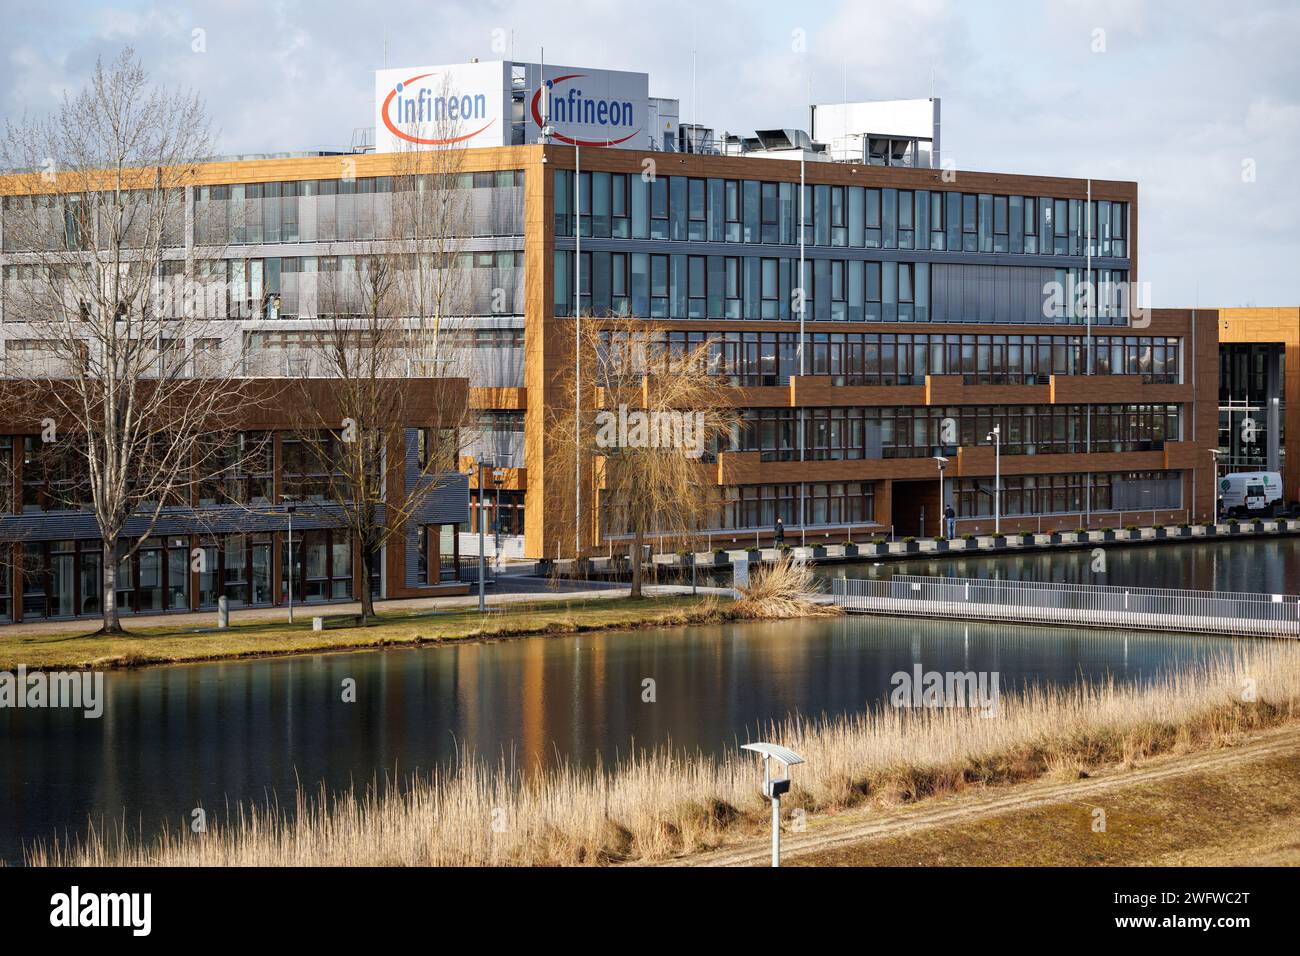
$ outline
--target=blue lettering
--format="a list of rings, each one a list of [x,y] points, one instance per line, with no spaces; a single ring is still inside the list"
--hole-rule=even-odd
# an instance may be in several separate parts
[[[455,119],[486,118],[487,107],[485,94],[439,97],[433,96],[428,89],[422,88],[416,97],[397,97],[395,110],[397,122],[412,124],[438,119]],[[396,92],[403,93],[400,85]]]
[[[632,124],[634,115],[631,101],[585,98],[581,89],[570,87],[558,96],[553,93],[549,98],[549,121],[556,124],[577,124],[603,126],[623,126]]]

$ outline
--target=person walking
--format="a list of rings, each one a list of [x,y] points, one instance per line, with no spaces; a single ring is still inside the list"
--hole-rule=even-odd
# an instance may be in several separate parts
[[[779,548],[784,544],[785,538],[785,531],[782,518],[779,515],[776,520],[774,536],[776,546]]]
[[[956,521],[955,511],[950,504],[945,507],[944,514],[946,529],[946,537],[950,540],[955,537]]]

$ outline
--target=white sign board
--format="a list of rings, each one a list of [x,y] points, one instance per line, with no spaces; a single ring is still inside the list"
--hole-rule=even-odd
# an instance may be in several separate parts
[[[538,64],[525,64],[525,142],[536,143],[544,124],[548,122],[552,130],[551,141],[557,144],[647,149],[652,133],[647,127],[648,74],[560,66],[547,63],[544,68]]]
[[[377,152],[397,152],[414,148],[429,149],[447,146],[481,147],[507,145],[510,141],[510,85],[509,64],[501,61],[444,66],[414,67],[380,70],[375,73],[375,143]]]

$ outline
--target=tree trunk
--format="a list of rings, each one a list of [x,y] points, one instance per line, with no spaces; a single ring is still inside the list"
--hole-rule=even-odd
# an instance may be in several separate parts
[[[360,550],[362,570],[362,580],[360,586],[361,624],[365,627],[375,615],[373,596],[371,590],[372,571],[375,558],[371,543],[363,540]]]
[[[643,577],[642,558],[644,547],[644,532],[638,527],[634,532],[632,541],[630,558],[631,562],[631,579],[630,598],[642,598],[642,581]]]
[[[102,567],[102,619],[101,634],[119,634],[123,633],[116,601],[117,556],[116,539],[110,540],[106,538],[103,542]]]

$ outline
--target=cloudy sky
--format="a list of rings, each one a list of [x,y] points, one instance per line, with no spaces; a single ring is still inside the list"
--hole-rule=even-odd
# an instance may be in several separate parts
[[[403,66],[504,58],[535,59],[543,45],[548,62],[649,72],[651,94],[681,98],[683,115],[725,131],[806,124],[805,97],[834,101],[851,99],[942,97],[944,154],[962,169],[1136,180],[1140,188],[1139,277],[1150,284],[1155,306],[1300,305],[1300,181],[1292,164],[1300,151],[1300,5],[1293,0],[893,0],[886,2],[611,0],[449,0],[352,3],[316,0],[202,2],[65,2],[46,4],[0,0],[0,119],[48,111],[66,91],[82,85],[97,56],[110,57],[130,43],[161,84],[195,88],[204,96],[225,153],[257,153],[349,144],[353,128],[372,125],[372,71],[384,65]],[[694,97],[691,80],[692,48],[697,62]]]

